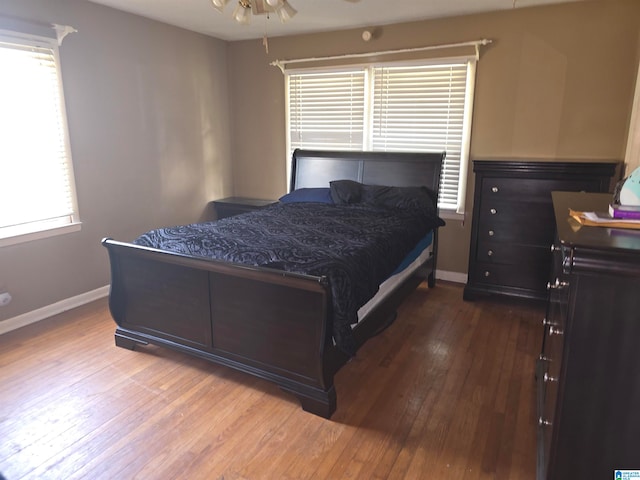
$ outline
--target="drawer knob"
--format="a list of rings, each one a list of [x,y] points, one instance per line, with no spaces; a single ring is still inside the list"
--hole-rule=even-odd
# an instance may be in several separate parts
[[[545,317],[542,322],[543,326],[552,326],[556,327],[559,325],[556,323],[554,323],[549,320]]]
[[[491,190],[493,193],[497,193],[499,190],[497,186],[493,186],[491,189]]]
[[[489,277],[490,276],[490,272],[489,271],[485,271],[484,274],[485,277]]]
[[[554,252],[561,251],[561,249],[558,245],[552,244],[550,248],[550,249],[552,253]]]
[[[548,362],[552,361],[550,359],[543,354],[540,354],[538,358],[541,361]]]
[[[490,235],[488,236],[494,236],[494,234],[495,234],[493,230],[489,230],[488,234]]]
[[[556,278],[554,283],[548,282],[547,285],[547,290],[556,289],[562,289],[568,286],[569,282],[564,281],[560,281],[560,279]]]
[[[543,378],[545,383],[548,382],[556,382],[559,380],[555,377],[550,376],[548,373],[545,373]]]
[[[493,252],[494,253],[492,250],[488,250],[487,254],[489,257],[493,256]]]
[[[498,212],[497,211],[495,208],[491,208],[490,211],[491,214],[494,215]]]
[[[553,424],[551,422],[545,419],[541,416],[540,416],[538,422],[539,427],[550,426]]]
[[[554,325],[550,325],[549,328],[549,335],[563,335],[563,331],[555,326]]]

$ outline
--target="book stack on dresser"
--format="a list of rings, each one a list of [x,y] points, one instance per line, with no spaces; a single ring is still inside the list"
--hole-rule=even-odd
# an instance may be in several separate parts
[[[633,205],[609,204],[609,213],[611,217],[615,219],[630,220],[636,220],[640,221],[640,206]]]

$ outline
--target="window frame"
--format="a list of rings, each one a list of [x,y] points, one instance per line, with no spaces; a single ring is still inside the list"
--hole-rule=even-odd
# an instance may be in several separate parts
[[[475,87],[476,70],[478,58],[472,55],[463,55],[454,57],[419,59],[400,61],[373,62],[364,64],[343,65],[330,67],[325,66],[304,68],[291,68],[284,71],[285,80],[287,175],[290,176],[292,149],[290,115],[291,111],[290,82],[292,75],[327,72],[365,71],[365,110],[363,150],[372,150],[373,106],[373,98],[375,87],[374,69],[382,67],[441,66],[466,64],[466,79],[461,148],[459,165],[457,201],[456,209],[440,207],[441,214],[444,218],[459,219],[464,217],[466,206],[466,194],[468,169],[470,161],[470,146]],[[327,145],[328,150],[331,145]]]
[[[71,213],[60,217],[30,221],[22,225],[0,227],[0,247],[12,245],[74,232],[81,230],[81,222],[79,217],[78,204],[68,126],[59,52],[59,42],[52,28],[52,37],[0,28],[0,41],[27,47],[42,48],[50,50],[55,70],[57,96],[56,100],[59,105],[58,127],[61,135],[60,147],[64,149],[58,157],[62,162],[61,172],[66,170],[66,177],[68,197],[71,208]]]

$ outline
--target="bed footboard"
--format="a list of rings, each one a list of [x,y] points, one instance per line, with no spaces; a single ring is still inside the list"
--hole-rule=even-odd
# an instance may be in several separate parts
[[[297,396],[305,410],[329,419],[336,408],[336,395],[332,378],[342,362],[342,356],[333,345],[331,339],[331,304],[326,279],[191,257],[120,242],[105,238],[102,242],[109,252],[112,278],[109,305],[113,317],[118,326],[115,335],[116,345],[130,349],[150,343],[167,347],[225,365],[276,383],[284,390]]]

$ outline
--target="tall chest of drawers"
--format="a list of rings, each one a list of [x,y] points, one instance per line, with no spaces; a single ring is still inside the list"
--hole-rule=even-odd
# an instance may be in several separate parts
[[[640,362],[637,357],[640,339],[640,231],[579,226],[568,217],[568,209],[583,211],[606,211],[612,195],[565,192],[553,192],[557,230],[553,251],[553,274],[551,278],[542,352],[537,364],[538,480],[558,480],[570,478],[615,478],[616,470],[640,470]]]
[[[475,176],[475,186],[471,241],[469,256],[468,281],[464,291],[464,299],[471,300],[480,295],[496,294],[545,300],[547,296],[546,285],[550,276],[551,254],[549,248],[553,241],[555,228],[551,195],[552,191],[608,192],[618,164],[614,162],[576,162],[477,160],[473,162]]]

